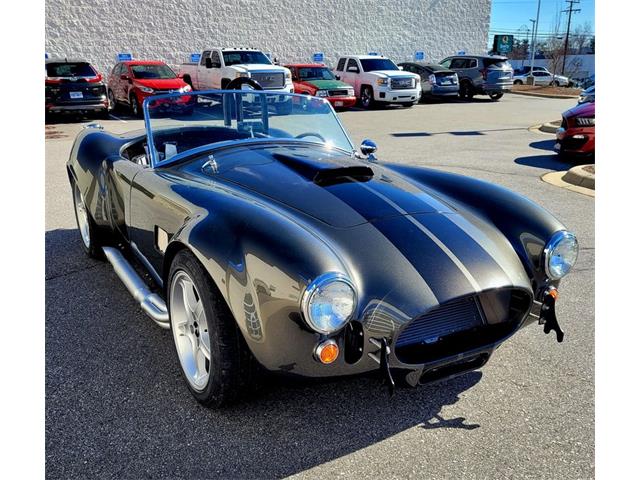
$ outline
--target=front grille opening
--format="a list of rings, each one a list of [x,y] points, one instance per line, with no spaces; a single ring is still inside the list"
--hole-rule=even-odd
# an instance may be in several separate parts
[[[498,289],[454,300],[438,306],[410,322],[401,332],[395,343],[395,356],[402,362],[408,364],[422,364],[490,345],[512,334],[530,309],[532,298],[527,292],[514,289]]]

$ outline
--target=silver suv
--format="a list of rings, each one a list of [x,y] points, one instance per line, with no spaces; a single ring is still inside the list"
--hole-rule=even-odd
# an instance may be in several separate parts
[[[444,58],[439,64],[456,72],[459,78],[459,94],[461,98],[470,99],[475,95],[488,95],[493,100],[499,100],[504,93],[510,91],[513,85],[513,69],[505,56],[481,56],[461,55]]]

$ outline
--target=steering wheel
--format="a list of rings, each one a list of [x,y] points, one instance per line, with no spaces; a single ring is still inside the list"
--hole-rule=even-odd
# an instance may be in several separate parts
[[[243,85],[247,85],[254,90],[263,90],[262,86],[257,82],[250,78],[244,77],[236,78],[228,83],[225,88],[227,90],[241,90]]]
[[[296,139],[301,139],[305,137],[315,137],[319,139],[324,143],[326,143],[326,141],[324,137],[317,133],[313,132],[305,132],[295,136]]]

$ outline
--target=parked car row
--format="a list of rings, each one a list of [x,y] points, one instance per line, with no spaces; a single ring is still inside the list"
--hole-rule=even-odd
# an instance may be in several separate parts
[[[334,70],[321,63],[306,64],[294,63],[283,66],[274,64],[269,57],[259,50],[240,48],[209,48],[201,52],[199,61],[180,64],[177,73],[164,62],[135,60],[119,62],[112,69],[106,81],[88,62],[63,59],[47,60],[45,85],[47,114],[68,111],[108,115],[109,110],[125,105],[134,116],[141,116],[142,103],[146,97],[158,93],[237,88],[258,88],[283,93],[298,93],[326,98],[336,108],[350,108],[358,102],[364,109],[383,104],[398,104],[409,108],[424,98],[460,97],[470,99],[477,95],[487,95],[496,101],[513,86],[513,70],[506,57],[461,55],[444,58],[439,64],[423,62],[406,62],[398,64],[383,55],[354,55],[340,56]],[[290,97],[272,96],[274,107],[282,115],[291,111]]]
[[[545,67],[540,67],[534,66],[532,72],[530,67],[525,67],[515,72],[513,84],[518,85],[522,85],[527,83],[527,77],[532,76],[534,80],[534,85],[549,86],[556,86],[569,87],[574,85],[574,82],[569,78],[565,76],[552,73]]]

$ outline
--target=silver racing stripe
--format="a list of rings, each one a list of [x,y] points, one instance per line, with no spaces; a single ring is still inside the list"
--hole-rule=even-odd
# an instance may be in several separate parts
[[[416,227],[420,230],[427,236],[445,253],[464,275],[477,293],[482,290],[480,286],[473,276],[459,259],[439,238],[401,207],[384,195],[376,191],[363,183],[358,184],[377,196],[382,199],[404,216]]]

